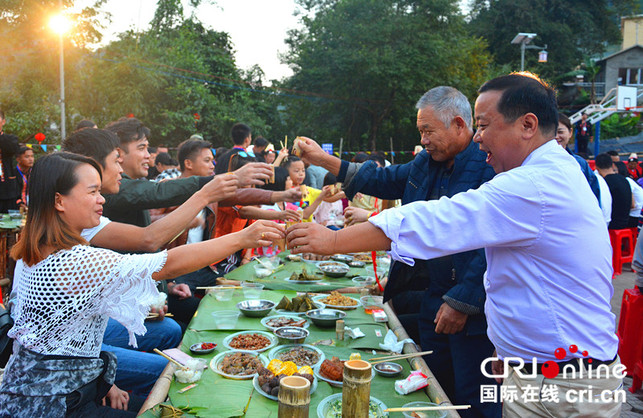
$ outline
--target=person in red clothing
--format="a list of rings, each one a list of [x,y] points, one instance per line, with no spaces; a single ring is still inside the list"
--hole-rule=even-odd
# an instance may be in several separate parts
[[[643,168],[639,164],[636,152],[629,155],[627,164],[628,176],[635,180],[637,180],[643,176]]]

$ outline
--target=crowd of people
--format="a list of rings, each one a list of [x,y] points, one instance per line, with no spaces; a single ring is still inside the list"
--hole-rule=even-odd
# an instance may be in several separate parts
[[[328,154],[311,138],[301,138],[296,151],[252,135],[251,127],[239,122],[232,127],[230,148],[216,148],[197,133],[179,144],[177,150],[148,146],[153,133],[137,118],[123,118],[99,128],[89,120],[63,140],[62,151],[35,158],[31,149],[19,145],[18,138],[1,132],[5,116],[0,113],[0,211],[28,206],[26,223],[10,255],[17,261],[10,303],[14,325],[8,335],[16,341],[0,387],[0,416],[133,416],[167,363],[151,350],[177,347],[200,302],[200,287],[216,285],[226,274],[259,256],[271,256],[285,250],[274,243],[285,237],[292,252],[317,256],[386,249],[393,259],[383,292],[411,337],[425,349],[434,351],[425,360],[454,404],[472,404],[465,416],[617,416],[621,405],[611,400],[573,401],[565,394],[589,388],[615,393],[623,385],[620,375],[571,377],[544,373],[547,364],[582,372],[603,364],[612,371],[619,367],[613,315],[610,310],[612,266],[608,230],[637,226],[643,204],[643,172],[635,154],[624,165],[607,153],[596,156],[596,170],[567,148],[573,130],[569,119],[558,112],[554,90],[532,74],[519,73],[491,79],[480,88],[473,115],[469,101],[457,88],[442,86],[430,89],[417,101],[417,124],[423,148],[410,163],[391,165],[382,153],[359,153],[349,162]],[[540,394],[530,403],[525,396],[529,386],[557,386],[560,393],[555,402]],[[481,388],[516,392],[511,400],[484,401]],[[585,116],[575,133],[579,146],[592,133]],[[481,367],[488,358],[497,358],[489,371]]]

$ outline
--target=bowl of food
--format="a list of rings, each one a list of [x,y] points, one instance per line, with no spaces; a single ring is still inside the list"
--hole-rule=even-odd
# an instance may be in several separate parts
[[[311,310],[306,313],[306,317],[310,319],[313,323],[319,327],[335,327],[336,321],[342,319],[346,318],[346,313],[340,310],[330,309],[325,308],[319,309]]]
[[[360,302],[361,304],[367,312],[372,312],[373,310],[382,309],[384,305],[382,296],[368,295],[360,297]]]
[[[318,418],[342,418],[342,393],[337,393],[324,398],[319,404],[317,410],[317,414]],[[380,418],[387,417],[390,415],[384,411],[388,408],[383,402],[374,397],[370,397],[369,410],[369,418]]]
[[[303,344],[310,332],[307,329],[299,327],[286,326],[278,328],[273,331],[277,337],[280,344]]]
[[[348,263],[354,260],[353,256],[342,254],[336,254],[332,256],[331,255],[331,259],[342,263]]]
[[[208,292],[212,293],[217,301],[229,301],[231,300],[235,290],[235,286],[220,285],[213,288]]]
[[[217,355],[211,360],[210,365],[211,370],[226,378],[238,380],[246,380],[251,379],[256,375],[259,368],[267,365],[268,361],[265,356],[259,354],[254,352],[242,350],[231,350]]]
[[[273,316],[266,317],[261,320],[261,324],[270,330],[273,331],[278,328],[289,326],[307,328],[310,326],[307,320],[295,315],[275,315]]]
[[[215,323],[216,329],[234,329],[240,315],[240,312],[235,310],[223,310],[221,311],[216,311],[212,313]]]
[[[278,401],[278,397],[281,380],[293,377],[299,377],[308,380],[310,383],[310,394],[314,393],[317,387],[317,379],[312,374],[312,372],[300,372],[298,371],[289,375],[287,374],[281,374],[275,375],[273,372],[266,368],[260,368],[257,375],[253,379],[253,385],[256,391],[266,398],[276,401]]]
[[[259,331],[242,331],[229,335],[223,339],[223,344],[226,348],[236,350],[241,350],[260,353],[268,350],[277,345],[277,337],[274,335],[267,332]]]
[[[354,260],[350,262],[347,264],[351,267],[356,268],[361,268],[365,267],[365,262],[357,260]]]
[[[244,282],[241,284],[244,297],[247,299],[259,299],[264,286],[263,284],[248,282]]]
[[[350,269],[348,265],[344,263],[335,261],[325,261],[318,264],[318,267],[326,276],[336,278],[342,277],[346,275]]]
[[[296,254],[289,254],[286,258],[290,261],[297,262],[301,261],[302,259],[300,255]]]
[[[190,346],[190,351],[194,354],[201,355],[208,354],[212,352],[216,349],[217,345],[216,343],[210,342],[200,342],[202,343],[197,343]]]
[[[373,367],[378,375],[385,377],[394,377],[400,375],[403,369],[401,365],[393,362],[384,362],[374,365]]]
[[[439,411],[417,411],[419,412],[409,411],[403,412],[404,417],[413,418],[443,418],[448,416],[448,412],[443,410],[442,411],[438,410]],[[415,401],[403,405],[404,408],[411,408],[432,407],[439,406],[436,404],[431,402],[419,401]]]
[[[355,309],[360,306],[360,302],[358,300],[348,296],[346,296],[336,291],[332,291],[329,295],[318,295],[313,298],[314,301],[323,303],[327,307],[332,309],[347,310],[351,310]]]
[[[313,368],[320,364],[325,358],[324,353],[318,348],[311,345],[288,344],[286,345],[281,345],[274,348],[268,353],[269,360],[277,359],[283,362],[291,361],[299,367],[308,366]]]
[[[266,316],[277,304],[269,300],[257,299],[250,299],[237,303],[237,307],[244,315],[248,317],[259,318]]]
[[[352,279],[352,281],[358,286],[368,286],[373,285],[376,281],[374,277],[368,276],[358,276]]]

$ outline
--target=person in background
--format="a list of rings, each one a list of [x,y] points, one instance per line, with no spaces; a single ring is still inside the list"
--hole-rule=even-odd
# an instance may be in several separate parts
[[[318,189],[304,185],[304,181],[306,178],[306,170],[304,162],[300,158],[293,156],[289,156],[283,166],[287,169],[290,178],[293,184],[293,188],[298,188],[302,190],[302,196],[301,205],[303,222],[312,222],[314,213],[322,202],[322,201],[331,197],[330,189]]]
[[[612,159],[617,169],[618,174],[625,176],[628,176],[627,166],[624,162],[620,160],[620,157],[618,151],[614,150],[610,150],[606,152]]]
[[[340,229],[344,225],[343,208],[341,197],[333,201],[322,201],[313,214],[313,220],[315,222],[333,229]],[[336,176],[329,172],[328,171],[324,178],[322,189],[329,188],[332,197],[338,194],[344,195],[340,188],[338,188]]]
[[[76,125],[75,130],[78,130],[86,128],[97,128],[97,125],[91,120],[87,119],[83,119]]]
[[[576,125],[575,134],[575,138],[577,142],[578,146],[578,154],[584,158],[588,158],[588,144],[593,138],[592,127],[591,123],[587,120],[588,116],[586,113],[582,113],[581,120]]]
[[[18,141],[18,136],[7,134],[3,131],[6,120],[4,112],[0,109],[0,213],[7,213],[9,209],[19,209],[18,203],[21,198],[20,188],[18,182],[18,174],[13,160],[20,147]]]
[[[169,153],[161,152],[156,157],[154,166],[159,173],[154,179],[155,182],[159,182],[179,178],[181,177],[181,173],[180,166],[179,162],[171,157]]]
[[[269,143],[264,137],[260,136],[254,139],[253,145],[248,146],[247,151],[252,153],[255,155],[256,161],[261,162],[266,162],[265,157],[266,149]]]
[[[154,165],[150,167],[149,167],[147,179],[150,180],[154,180],[162,171],[163,170],[159,171],[156,166],[156,158],[159,153],[158,148],[156,147],[148,147],[148,151],[150,155],[150,160]]]
[[[32,149],[26,146],[21,146],[16,155],[16,160],[17,162],[16,169],[18,173],[18,182],[21,193],[20,196],[20,205],[28,206],[28,183],[31,171],[34,164],[34,153]]]
[[[643,167],[641,167],[639,163],[637,153],[631,153],[628,159],[627,165],[628,177],[629,177],[636,181],[643,176]]]
[[[250,127],[242,123],[236,123],[231,129],[231,135],[233,143],[233,148],[223,154],[217,159],[217,163],[215,167],[215,174],[222,174],[228,172],[230,167],[229,167],[231,156],[240,152],[242,158],[246,159],[256,157],[253,153],[245,151],[252,141],[252,132]]]
[[[640,214],[643,208],[643,188],[635,181],[630,177],[625,177],[629,184],[634,202],[634,205],[630,211],[629,218],[628,227],[633,228],[638,227],[640,218]]]
[[[608,226],[609,229],[624,229],[629,227],[630,219],[630,211],[636,206],[630,185],[624,176],[616,173],[616,169],[610,156],[606,152],[595,156],[596,168],[599,174],[603,177],[609,188],[612,199],[611,221]]]
[[[596,175],[592,171],[589,165],[585,159],[578,155],[573,154],[567,146],[571,138],[572,130],[571,122],[567,116],[559,113],[558,118],[558,125],[556,139],[559,145],[563,147],[569,154],[573,156],[575,160],[579,163],[581,170],[585,176],[591,188],[600,205],[600,189]]]
[[[273,144],[269,144],[266,148],[264,156],[265,160],[265,162],[269,164],[273,164],[275,161],[277,155],[274,149],[274,148]]]

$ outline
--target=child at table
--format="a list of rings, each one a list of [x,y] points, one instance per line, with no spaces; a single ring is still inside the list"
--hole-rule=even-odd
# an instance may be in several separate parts
[[[303,222],[312,222],[313,214],[322,201],[331,197],[331,192],[329,188],[321,190],[303,185],[306,176],[306,172],[304,162],[297,157],[289,155],[283,166],[288,170],[288,174],[293,183],[293,187],[300,187],[302,190],[302,196],[301,207],[303,210]]]
[[[152,301],[159,297],[154,281],[169,279],[205,266],[241,248],[269,245],[272,240],[282,238],[285,234],[272,222],[258,222],[238,233],[153,254],[129,255],[90,246],[80,235],[83,230],[98,225],[105,199],[101,195],[101,168],[93,159],[70,153],[56,153],[39,158],[33,167],[29,188],[31,199],[25,226],[18,242],[11,250],[11,257],[17,260],[14,278],[15,294],[13,313],[15,323],[8,335],[14,339],[14,352],[8,363],[0,389],[0,416],[98,416],[107,412],[100,402],[106,397],[114,404],[127,407],[123,392],[114,386],[115,359],[113,354],[100,351],[103,334],[109,317],[116,319],[127,328],[131,345],[136,346],[135,334],[142,335],[146,331],[144,321]],[[230,174],[223,187],[230,197],[236,189],[237,177]],[[112,410],[110,416],[135,416],[125,411]]]

